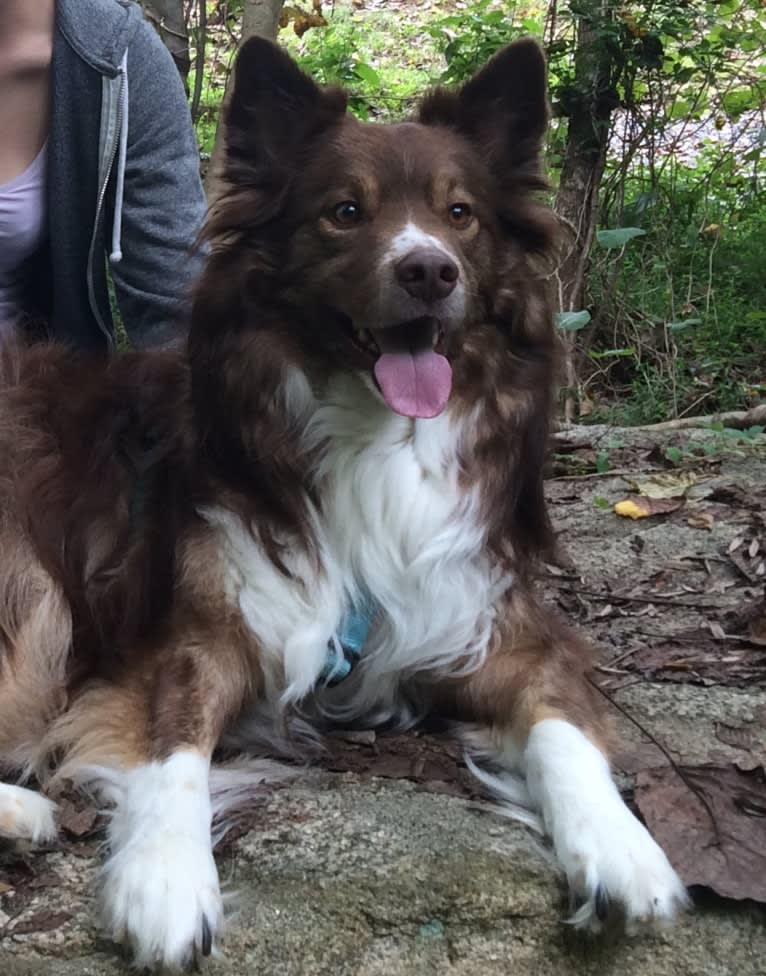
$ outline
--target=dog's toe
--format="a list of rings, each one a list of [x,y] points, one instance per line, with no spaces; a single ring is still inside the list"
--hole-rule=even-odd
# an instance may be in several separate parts
[[[55,819],[56,806],[53,802],[35,791],[7,784],[0,783],[0,835],[14,839],[26,840],[36,843],[43,843],[53,840],[57,834]]]

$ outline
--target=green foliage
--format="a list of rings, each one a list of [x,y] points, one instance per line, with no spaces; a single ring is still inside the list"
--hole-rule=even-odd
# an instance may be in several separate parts
[[[556,314],[555,321],[558,328],[564,331],[578,331],[584,328],[591,320],[591,314],[586,310],[575,312],[560,312]]]
[[[499,6],[495,0],[478,0],[446,16],[438,18],[426,26],[446,64],[438,80],[446,84],[458,84],[464,82],[502,46],[520,36],[542,36],[543,19],[528,15],[529,5],[511,1]]]
[[[557,325],[576,351],[580,387],[596,405],[590,419],[649,424],[680,413],[708,413],[745,407],[766,396],[766,135],[763,107],[766,102],[766,9],[761,0],[663,0],[629,3],[588,0],[471,0],[461,5],[445,0],[428,8],[415,4],[405,9],[356,8],[347,0],[323,9],[329,25],[310,29],[300,39],[290,30],[282,31],[281,40],[315,79],[348,87],[352,110],[362,119],[397,119],[409,113],[418,95],[432,83],[461,84],[499,48],[515,37],[532,34],[546,45],[554,117],[549,132],[548,156],[552,184],[557,187],[567,144],[568,117],[580,99],[593,95],[577,86],[592,76],[577,47],[578,32],[587,29],[595,40],[589,56],[605,56],[610,68],[597,95],[611,106],[611,133],[606,170],[600,188],[599,217],[582,309],[558,314]],[[241,2],[208,2],[209,22],[221,24],[205,79],[197,128],[203,150],[210,151]]]
[[[283,41],[305,71],[321,83],[342,85],[348,90],[350,110],[362,120],[397,118],[407,115],[417,98],[431,82],[437,70],[429,63],[428,51],[425,58],[416,53],[418,26],[398,15],[385,12],[359,14],[346,7],[333,7],[327,27],[309,30],[300,40],[288,32],[283,33]]]
[[[635,238],[647,234],[644,229],[636,227],[620,227],[615,229],[601,230],[597,231],[596,236],[596,240],[599,245],[605,249],[622,248],[631,240]]]
[[[596,461],[596,471],[601,474],[607,473],[611,467],[609,453],[607,450],[601,450],[597,452]]]

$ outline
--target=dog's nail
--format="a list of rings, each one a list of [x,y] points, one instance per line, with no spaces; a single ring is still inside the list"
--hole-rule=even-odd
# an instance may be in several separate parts
[[[604,886],[599,884],[596,890],[595,899],[595,908],[598,919],[603,922],[607,917],[609,909],[609,899],[608,894]]]
[[[204,957],[210,956],[212,949],[212,932],[207,917],[203,914],[202,921],[202,929],[201,950]]]

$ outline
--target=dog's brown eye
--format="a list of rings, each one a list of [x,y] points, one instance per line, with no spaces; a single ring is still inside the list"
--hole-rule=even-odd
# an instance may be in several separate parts
[[[470,206],[465,203],[456,203],[449,206],[449,217],[452,224],[459,229],[466,228],[472,219],[472,212]]]
[[[362,213],[360,205],[352,200],[347,200],[339,203],[334,207],[332,212],[335,222],[341,226],[351,226],[358,223],[361,219]]]

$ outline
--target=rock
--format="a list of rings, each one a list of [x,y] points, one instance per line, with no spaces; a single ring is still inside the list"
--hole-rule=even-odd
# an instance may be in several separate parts
[[[299,783],[277,791],[255,813],[254,828],[223,850],[218,860],[222,876],[238,894],[239,914],[230,922],[222,961],[210,971],[233,976],[465,976],[566,976],[719,976],[761,974],[766,953],[766,913],[756,905],[714,904],[700,908],[661,935],[595,940],[577,935],[561,921],[566,912],[565,891],[547,852],[524,828],[458,797],[427,792],[410,783],[314,773]],[[54,871],[62,883],[39,892],[16,919],[6,905],[10,920],[0,934],[0,972],[5,976],[116,976],[130,971],[115,949],[98,939],[91,896],[93,859],[57,852],[40,856],[39,871]],[[71,917],[54,930],[13,935],[14,925],[43,908],[49,913],[66,913]]]

